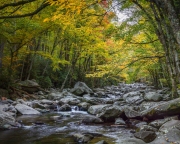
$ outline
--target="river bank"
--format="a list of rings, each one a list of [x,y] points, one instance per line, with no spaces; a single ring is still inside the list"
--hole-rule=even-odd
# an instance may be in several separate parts
[[[0,134],[0,142],[3,143],[13,144],[18,143],[62,143],[66,144],[75,143],[96,143],[101,144],[105,143],[114,144],[143,144],[147,143],[154,144],[161,144],[179,143],[180,123],[179,117],[180,111],[180,100],[179,98],[172,100],[170,98],[171,93],[168,88],[157,90],[152,87],[141,83],[127,84],[120,84],[117,86],[109,86],[102,88],[90,89],[85,83],[79,82],[71,89],[64,89],[62,93],[57,89],[52,89],[48,93],[40,91],[35,95],[36,99],[26,100],[20,99],[12,100],[6,99],[0,101],[0,125],[1,129]]]

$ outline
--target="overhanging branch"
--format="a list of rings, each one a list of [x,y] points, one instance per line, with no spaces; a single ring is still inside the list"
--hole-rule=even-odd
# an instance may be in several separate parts
[[[1,10],[7,7],[12,6],[18,6],[23,5],[27,3],[30,3],[37,0],[22,0],[24,1],[20,1],[13,3],[8,3],[1,6],[0,5],[0,10]]]
[[[40,4],[42,5],[34,11],[26,14],[18,15],[14,15],[4,16],[0,16],[0,19],[4,19],[15,18],[20,18],[25,17],[32,16],[36,14],[48,6],[50,5],[47,3],[42,3],[44,4]]]

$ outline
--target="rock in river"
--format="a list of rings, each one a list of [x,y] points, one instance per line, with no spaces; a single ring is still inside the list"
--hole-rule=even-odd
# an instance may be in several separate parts
[[[40,112],[26,105],[22,104],[17,104],[15,107],[19,113],[23,114],[24,115],[29,115],[27,114],[31,115],[32,113],[32,115],[36,114],[34,115],[38,114],[42,114]]]

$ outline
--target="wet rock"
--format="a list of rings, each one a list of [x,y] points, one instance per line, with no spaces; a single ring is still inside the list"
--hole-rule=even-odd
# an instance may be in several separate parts
[[[126,124],[127,124],[132,127],[137,128],[136,126],[140,123],[142,123],[142,121],[135,119],[128,119],[127,121],[126,119]]]
[[[90,94],[94,92],[83,82],[77,82],[74,87],[73,90],[72,88],[70,92],[78,96],[83,96],[85,94]]]
[[[22,89],[23,90],[27,92],[33,94],[31,93],[38,92],[40,89],[40,85],[34,80],[25,80],[27,81],[22,81],[18,83],[21,87]]]
[[[102,108],[110,106],[109,104],[104,104],[106,105],[94,105],[89,107],[88,112],[89,113],[93,115],[95,115],[101,113],[102,109]]]
[[[128,138],[124,139],[120,139],[115,143],[118,144],[147,144],[145,142],[140,139],[134,138]]]
[[[165,123],[171,119],[157,119],[159,120],[155,120],[149,123],[149,126],[151,126],[158,129]]]
[[[145,142],[148,143],[153,141],[156,137],[156,136],[155,132],[151,131],[138,131],[140,132],[136,132],[134,135],[135,137],[141,139]]]
[[[14,117],[13,117],[6,113],[2,111],[0,111],[0,129],[9,129],[18,125],[17,124],[15,121]]]
[[[118,125],[125,125],[126,124],[124,120],[121,118],[116,118],[115,120],[115,124]]]
[[[155,106],[157,106],[162,103],[164,102],[148,102],[144,101],[144,102],[140,104],[139,109],[139,111],[142,111],[147,110]]]
[[[71,111],[71,109],[70,105],[66,104],[62,105],[59,109],[59,111]]]
[[[96,143],[94,144],[108,144],[106,141],[102,140]]]
[[[42,104],[41,104],[38,102],[33,102],[32,104],[32,108],[34,108],[45,109],[46,107]]]
[[[100,98],[105,98],[106,96],[105,92],[99,91],[94,94],[94,95]]]
[[[180,121],[178,120],[173,120],[169,121],[162,125],[160,129],[159,130],[160,133],[159,133],[157,138],[152,142],[150,143],[153,144],[159,143],[168,144],[178,144],[180,141],[180,136],[179,138],[180,133],[180,129],[179,131],[178,126],[180,125]]]
[[[97,114],[97,116],[104,120],[106,122],[115,121],[115,118],[118,118],[123,112],[121,108],[120,110],[120,107],[113,105],[114,106],[109,106],[102,108],[101,113]]]
[[[80,100],[76,98],[70,97],[67,97],[63,98],[59,100],[59,104],[63,104],[76,105],[80,103]]]
[[[14,106],[10,105],[8,108],[8,111],[13,113],[16,114],[17,112],[17,111]]]
[[[62,118],[63,116],[64,115],[59,115],[57,116],[53,116],[49,117],[53,120],[57,120],[56,121]]]
[[[132,91],[130,92],[129,92],[123,95],[123,99],[126,100],[127,97],[131,97],[142,94],[138,91]]]
[[[116,101],[115,100],[114,105],[121,106],[123,106],[127,103],[124,101]]]
[[[142,126],[147,125],[147,122],[142,121],[138,123],[135,125],[135,127],[140,128]]]
[[[138,131],[150,131],[157,132],[158,130],[158,129],[148,125],[144,125],[140,126]]]
[[[22,104],[27,105],[27,101],[26,103],[23,99],[18,99],[15,101],[19,104]]]
[[[35,110],[39,111],[41,113],[46,113],[51,111],[46,109],[35,108]]]
[[[93,136],[89,134],[83,134],[77,133],[73,135],[75,141],[79,143],[87,143],[94,138],[93,137]]]
[[[127,118],[136,118],[141,117],[141,113],[132,109],[131,107],[126,107],[128,106],[124,107],[124,112]]]
[[[78,104],[79,110],[83,111],[87,111],[88,109],[88,108],[92,105],[86,102],[83,102]]]
[[[180,98],[179,98],[166,102],[164,102],[156,106],[152,107],[149,109],[141,112],[141,115],[147,117],[149,119],[155,119],[162,118],[166,116],[170,116],[179,114],[180,112]]]
[[[84,101],[93,105],[107,104],[113,104],[113,100],[108,98],[102,98],[92,97],[88,94],[87,94],[83,96],[83,101]]]
[[[43,99],[39,101],[41,102],[39,103],[50,105],[54,104],[53,103],[53,101],[45,99]]]
[[[159,130],[160,132],[164,133],[168,133],[169,130],[174,128],[178,128],[178,125],[180,125],[180,120],[171,120],[169,121],[168,121],[161,126]]]
[[[36,125],[44,125],[45,123],[41,121],[37,121],[33,123]]]
[[[28,114],[32,115],[31,114],[33,115],[36,114],[34,115],[38,114],[42,114],[40,112],[26,105],[22,104],[17,104],[15,107],[18,112],[24,115],[28,115]]]
[[[100,123],[103,123],[103,120],[95,116],[86,116],[83,120],[82,118],[82,123],[88,124],[91,123],[98,123],[96,124]]]
[[[50,100],[59,100],[59,99],[64,97],[61,92],[52,92],[46,97]]]
[[[145,93],[144,99],[147,101],[159,101],[163,100],[163,95],[155,91],[153,92],[149,92]]]

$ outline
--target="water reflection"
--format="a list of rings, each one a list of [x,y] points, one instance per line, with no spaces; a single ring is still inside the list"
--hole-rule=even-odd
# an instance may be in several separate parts
[[[74,110],[70,112],[61,112],[45,114],[38,116],[21,116],[17,117],[17,120],[22,120],[24,124],[24,128],[13,129],[4,131],[0,131],[0,144],[76,144],[71,136],[71,135],[75,133],[93,133],[102,134],[100,135],[95,137],[90,143],[95,143],[101,140],[105,140],[111,144],[116,143],[116,140],[120,137],[128,137],[132,135],[128,129],[118,127],[114,127],[109,124],[103,125],[105,124],[96,124],[86,125],[81,123],[81,121],[84,117],[88,115],[88,113],[83,111],[78,111]]]

